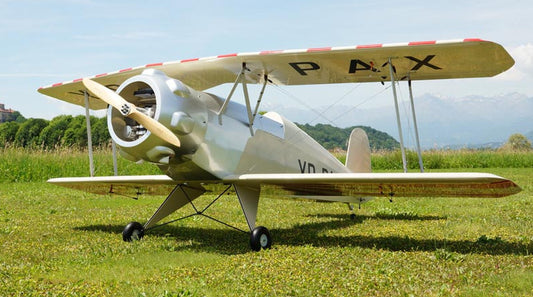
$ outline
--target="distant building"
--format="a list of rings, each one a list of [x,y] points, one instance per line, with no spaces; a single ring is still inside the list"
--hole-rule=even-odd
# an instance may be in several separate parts
[[[5,105],[1,103],[0,104],[0,123],[6,122],[7,120],[11,118],[11,116],[14,112],[14,110],[10,109],[5,109]]]

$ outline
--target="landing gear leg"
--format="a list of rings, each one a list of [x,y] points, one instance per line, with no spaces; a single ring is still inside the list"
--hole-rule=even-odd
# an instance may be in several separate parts
[[[131,222],[125,227],[122,233],[124,241],[129,242],[141,239],[144,235],[145,231],[154,227],[157,222],[171,214],[188,203],[192,204],[192,201],[204,193],[205,189],[200,186],[194,187],[178,184],[169,195],[154,214],[144,226],[137,222]]]
[[[248,185],[246,186],[234,184],[235,191],[237,195],[250,230],[250,246],[253,251],[259,251],[262,249],[267,249],[271,247],[272,243],[272,238],[267,228],[261,226],[255,227],[255,223],[257,214],[257,210],[259,201],[260,189],[259,185],[253,186]]]
[[[192,205],[196,213],[174,220],[175,221],[191,217],[196,215],[200,215],[237,230],[250,235],[250,246],[253,251],[258,251],[271,248],[272,244],[272,238],[268,229],[262,226],[255,227],[260,191],[260,185],[233,185],[237,195],[249,228],[250,233],[232,226],[203,213],[231,187],[229,186],[210,204],[202,210],[196,208],[192,202],[196,198],[205,192],[205,189],[201,187],[192,188],[184,185],[178,185],[144,226],[137,222],[132,222],[128,224],[122,232],[124,241],[130,242],[136,240],[140,240],[144,235],[145,231],[160,226],[170,223],[170,222],[158,225],[154,225],[167,216],[188,203]]]

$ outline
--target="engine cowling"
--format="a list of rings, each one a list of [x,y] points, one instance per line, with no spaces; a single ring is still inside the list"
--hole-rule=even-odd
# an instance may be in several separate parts
[[[119,149],[120,154],[127,159],[135,162],[144,161],[159,164],[169,164],[170,160],[174,162],[179,162],[181,156],[193,154],[202,142],[207,126],[207,107],[200,99],[202,93],[187,86],[180,81],[166,76],[163,72],[153,69],[148,69],[141,74],[130,78],[121,84],[116,92],[127,101],[133,103],[144,113],[158,121],[174,133],[180,140],[181,146],[177,147],[161,139],[147,130],[133,119],[123,116],[121,112],[110,106],[107,112],[107,117],[109,133]]]

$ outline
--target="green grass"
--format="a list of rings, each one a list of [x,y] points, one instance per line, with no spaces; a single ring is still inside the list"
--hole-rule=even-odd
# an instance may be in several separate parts
[[[122,229],[130,221],[146,222],[165,197],[142,197],[138,200],[115,196],[99,196],[48,185],[42,181],[52,176],[86,175],[88,160],[83,152],[70,151],[42,153],[27,151],[1,151],[0,167],[8,176],[0,185],[0,296],[438,296],[529,296],[533,294],[533,200],[533,168],[494,168],[442,169],[438,171],[474,171],[491,172],[511,179],[524,189],[520,194],[500,199],[461,199],[427,198],[395,199],[393,203],[381,198],[362,205],[354,221],[350,220],[347,205],[261,199],[257,223],[270,229],[274,242],[272,249],[257,253],[249,251],[247,235],[198,217],[178,222],[152,230],[140,242],[126,243],[121,240]],[[236,197],[228,194],[207,213],[244,229],[246,224]],[[97,171],[101,174],[112,174],[112,162],[107,152],[97,152]],[[154,167],[124,163],[120,174],[152,174]],[[185,207],[171,218],[190,213],[192,209]],[[213,196],[201,197],[199,203],[207,204]]]
[[[58,150],[46,151],[11,147],[9,148],[0,148],[0,182],[24,182],[45,181],[50,178],[68,176],[89,176],[89,160],[87,151],[76,149],[62,148]],[[533,151],[524,152],[482,150],[468,150],[446,150],[442,151],[432,150],[423,152],[424,166],[427,170],[461,168],[465,170],[473,168],[533,168]],[[400,151],[372,153],[372,170],[402,170],[402,161]],[[128,161],[118,156],[118,163],[119,175],[134,175],[161,174],[157,167],[149,163],[139,164]],[[97,148],[94,154],[95,172],[96,176],[113,175],[113,162],[110,149],[106,148]],[[408,150],[407,155],[408,168],[412,171],[418,170],[418,160],[415,152]],[[343,164],[345,160],[345,153],[334,153]]]
[[[533,168],[533,151],[490,150],[461,149],[463,150],[431,150],[422,152],[425,169],[446,169],[461,168],[465,169],[474,168]],[[398,149],[397,151],[385,151],[373,152],[371,157],[372,163],[372,168],[376,170],[402,170],[402,158],[401,153]],[[419,169],[418,157],[416,152],[407,150],[406,155],[408,169],[415,170]],[[341,162],[345,163],[345,152],[333,153]]]
[[[87,151],[75,149],[62,148],[58,150],[48,151],[20,148],[0,148],[0,182],[24,182],[45,181],[53,177],[76,176],[89,176],[89,159]],[[149,164],[137,164],[126,160],[118,156],[118,169],[120,175],[130,175],[159,174],[161,173],[156,166]],[[110,149],[96,149],[94,153],[95,175],[100,176],[109,175],[113,175],[113,161]]]
[[[273,235],[274,245],[272,249],[255,253],[248,249],[248,236],[200,218],[182,221],[150,231],[141,242],[123,243],[120,234],[124,225],[133,220],[144,222],[158,206],[164,197],[146,197],[136,200],[118,197],[102,197],[52,186],[42,182],[1,184],[0,203],[0,295],[5,296],[231,296],[279,295],[310,296],[525,296],[533,294],[533,222],[530,217],[533,210],[533,168],[484,170],[513,179],[525,190],[519,194],[501,199],[438,199],[432,198],[396,199],[392,204],[386,199],[376,199],[362,206],[353,222],[345,205],[261,199],[258,224],[267,226]],[[246,225],[234,195],[223,198],[209,214],[242,228]],[[173,217],[190,212],[185,208]]]

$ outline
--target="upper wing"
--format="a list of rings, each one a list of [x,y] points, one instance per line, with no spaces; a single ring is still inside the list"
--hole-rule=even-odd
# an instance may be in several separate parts
[[[494,76],[510,68],[515,62],[500,44],[478,39],[465,39],[463,40],[414,42],[409,43],[364,45],[345,47],[334,47],[276,51],[265,51],[249,53],[240,53],[151,64],[97,75],[92,77],[95,81],[114,89],[131,76],[139,74],[147,68],[154,68],[165,72],[167,76],[178,79],[197,90],[204,90],[225,83],[233,83],[245,63],[247,80],[251,83],[263,82],[265,73],[271,82],[282,85],[326,84],[331,83],[366,82],[377,82],[390,80],[388,62],[391,58],[397,79],[404,79],[409,76],[411,80],[421,80],[455,78],[482,77]],[[84,89],[81,78],[40,88],[40,93],[79,105],[84,106]],[[90,109],[106,109],[106,104],[99,100],[90,99]]]
[[[311,196],[311,199],[320,199],[316,196],[329,196],[330,198],[324,200],[351,202],[339,196],[362,197],[375,197],[379,196],[396,197],[502,197],[517,193],[522,190],[511,181],[496,175],[483,173],[335,173],[327,174],[246,174],[224,179],[227,182],[245,184],[260,184],[266,191],[261,193],[268,193],[268,189],[274,190],[273,194],[284,194],[302,197]]]

